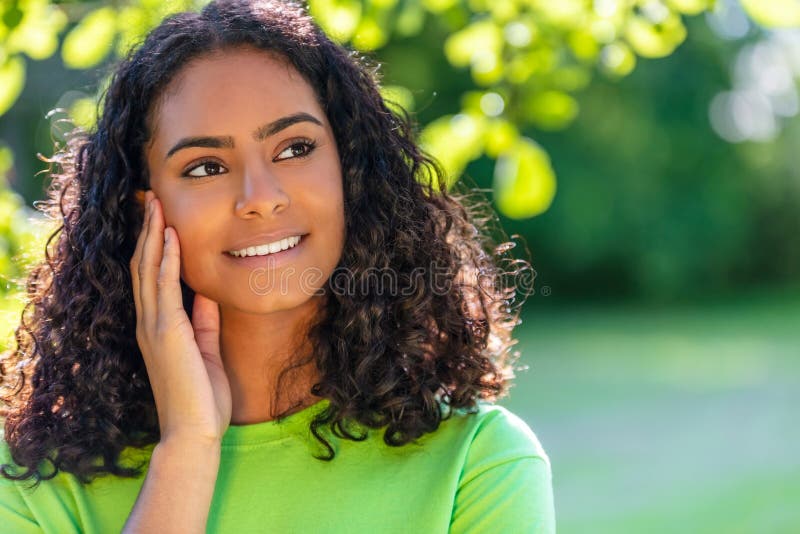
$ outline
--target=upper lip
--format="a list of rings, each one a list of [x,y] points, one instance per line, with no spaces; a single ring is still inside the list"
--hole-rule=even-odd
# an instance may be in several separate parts
[[[282,239],[295,236],[303,236],[307,233],[300,230],[293,230],[283,230],[267,233],[259,234],[240,241],[231,247],[226,249],[224,252],[236,251],[267,244],[282,240]]]

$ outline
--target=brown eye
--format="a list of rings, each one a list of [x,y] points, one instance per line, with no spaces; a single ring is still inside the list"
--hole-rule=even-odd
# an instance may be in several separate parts
[[[286,159],[304,158],[310,155],[316,147],[315,143],[311,141],[303,140],[294,143],[282,151],[276,159],[276,161],[280,161]],[[289,157],[279,157],[287,153]]]
[[[204,161],[206,162],[201,162],[197,165],[190,168],[189,172],[184,173],[184,176],[194,178],[199,178],[221,174],[228,171],[222,165],[215,161]]]

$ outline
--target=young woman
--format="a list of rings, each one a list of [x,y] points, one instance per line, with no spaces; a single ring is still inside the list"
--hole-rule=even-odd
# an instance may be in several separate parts
[[[47,258],[28,278],[28,303],[16,332],[16,348],[3,357],[5,435],[0,453],[0,524],[4,532],[168,533],[339,532],[554,532],[550,461],[531,429],[517,416],[492,402],[506,393],[513,371],[514,286],[501,265],[502,250],[477,228],[486,222],[478,205],[445,189],[441,168],[417,147],[408,116],[385,107],[372,68],[325,37],[300,6],[286,1],[213,1],[200,12],[167,17],[115,70],[95,130],[77,134],[54,159],[53,184],[45,210],[62,222],[48,244]]]

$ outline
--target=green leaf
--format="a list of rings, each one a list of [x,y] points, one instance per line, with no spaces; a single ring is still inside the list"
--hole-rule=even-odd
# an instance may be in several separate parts
[[[426,9],[435,14],[441,13],[449,9],[458,4],[459,0],[422,0],[422,4]]]
[[[444,51],[449,62],[457,67],[471,66],[471,73],[474,81],[479,85],[490,86],[500,81],[504,74],[504,66],[501,56],[503,48],[503,35],[501,29],[490,20],[480,20],[451,35],[445,42]]]
[[[340,43],[348,42],[352,37],[360,21],[362,13],[362,4],[356,0],[309,0],[308,4],[310,13],[317,23],[330,38]]]
[[[552,74],[551,79],[553,86],[564,91],[572,92],[580,90],[586,87],[591,81],[591,74],[587,67],[578,65],[570,65],[557,68]]]
[[[169,14],[191,10],[196,11],[208,4],[211,0],[172,0],[168,1],[160,0],[139,0],[139,4],[150,16],[154,26]]]
[[[800,3],[796,0],[740,0],[741,5],[754,20],[763,26],[770,27],[794,27],[800,25]]]
[[[399,0],[368,0],[371,5],[377,8],[384,9],[389,9],[394,8],[397,4]]]
[[[521,137],[510,150],[499,157],[495,167],[494,182],[495,201],[500,211],[509,218],[520,219],[532,217],[542,213],[548,209],[554,198],[556,190],[556,178],[547,153],[532,139]]]
[[[97,119],[96,103],[94,98],[88,97],[75,100],[69,107],[69,115],[74,124],[86,130],[90,129],[95,123]]]
[[[453,116],[444,116],[430,123],[421,133],[420,139],[423,149],[437,159],[446,171],[448,187],[457,181],[464,171],[469,162],[479,157],[483,152],[485,146],[487,121],[482,115],[469,112],[463,112]]]
[[[498,83],[502,80],[504,73],[504,66],[500,53],[487,50],[475,55],[471,70],[472,79],[480,86],[488,87]]]
[[[17,3],[12,3],[4,7],[2,14],[2,23],[10,30],[12,30],[19,25],[23,18],[24,12],[19,7]]]
[[[425,18],[425,11],[420,4],[418,0],[407,0],[402,7],[400,12],[397,16],[396,21],[396,28],[397,34],[403,37],[409,37],[418,34],[423,29]]]
[[[444,51],[449,62],[455,67],[464,67],[479,62],[487,56],[496,57],[502,49],[503,39],[501,30],[490,20],[483,20],[471,24],[465,28],[449,36],[445,42]]]
[[[120,11],[117,17],[117,25],[119,29],[119,37],[116,44],[116,53],[121,56],[125,54],[129,49],[142,39],[150,28],[150,21],[146,11],[141,6],[125,6]]]
[[[542,20],[557,27],[565,29],[575,27],[576,23],[582,21],[587,12],[586,0],[527,0],[527,2],[535,11]]]
[[[669,55],[686,39],[686,29],[679,16],[674,13],[670,12],[664,20],[656,24],[638,15],[630,17],[625,28],[625,38],[637,54],[643,57],[652,58],[664,57]]]
[[[58,7],[50,4],[44,0],[30,0],[23,5],[23,18],[10,32],[5,43],[6,49],[11,53],[23,52],[33,59],[42,60],[52,56],[58,48],[58,35],[67,24],[66,14]]]
[[[0,115],[2,115],[11,108],[21,93],[25,80],[25,64],[23,59],[17,55],[13,57],[8,58],[4,65],[0,67]]]
[[[485,93],[484,91],[466,91],[461,96],[460,102],[462,111],[476,114],[481,112],[481,107],[480,102]]]
[[[636,62],[636,57],[626,43],[622,42],[618,42],[609,44],[603,48],[601,56],[601,66],[606,73],[616,77],[622,77],[627,75],[635,68]]]
[[[413,111],[415,108],[415,101],[413,93],[408,89],[402,86],[396,85],[387,85],[380,88],[381,94],[387,106],[392,107],[400,106],[407,111]]]
[[[532,45],[540,36],[536,21],[528,14],[518,17],[504,26],[503,31],[504,39],[512,48],[523,49]]]
[[[713,8],[716,0],[667,0],[668,5],[679,12],[688,15],[696,15],[706,10]],[[760,0],[764,3],[768,3],[763,0]]]
[[[518,142],[520,135],[516,126],[510,121],[503,119],[497,119],[491,121],[486,131],[486,152],[487,156],[496,159],[502,154],[511,150],[514,145]]]
[[[500,116],[505,109],[508,98],[507,92],[499,88],[497,90],[483,91],[468,91],[463,94],[461,98],[461,105],[462,111],[475,115],[483,115],[491,118]]]
[[[12,222],[13,216],[20,204],[19,197],[14,191],[7,188],[0,189],[0,236],[10,234],[13,229]]]
[[[52,56],[57,49],[58,45],[58,41],[56,35],[47,28],[39,26],[31,26],[26,28],[24,32],[20,32],[26,45],[20,48],[31,58],[37,60],[42,60]]]
[[[85,16],[66,36],[62,48],[62,57],[65,65],[70,68],[77,69],[87,69],[98,65],[108,54],[112,49],[114,38],[116,34],[116,10],[111,7],[102,7]]]
[[[579,108],[577,101],[566,93],[559,91],[546,91],[542,92],[535,92],[528,95],[523,102],[522,110],[524,118],[543,130],[558,130],[567,126],[576,118]]]
[[[500,24],[504,24],[518,18],[520,9],[516,2],[508,1],[494,1],[487,4],[492,17],[495,22]]]
[[[364,16],[361,20],[352,39],[352,43],[354,47],[362,51],[373,51],[385,45],[388,40],[388,33],[381,26],[375,18],[371,16]]]
[[[506,64],[506,77],[510,83],[520,85],[526,82],[534,76],[549,73],[554,67],[556,63],[555,53],[552,49],[544,48],[528,51],[517,54],[509,61]]]
[[[569,34],[568,41],[571,49],[576,58],[585,61],[591,61],[595,59],[599,53],[599,44],[596,39],[589,31],[583,30],[577,30]]]

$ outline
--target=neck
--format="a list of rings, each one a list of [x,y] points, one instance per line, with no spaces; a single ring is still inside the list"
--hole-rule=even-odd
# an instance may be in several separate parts
[[[286,368],[309,355],[308,330],[310,323],[321,309],[321,298],[312,298],[297,307],[268,314],[253,314],[230,308],[220,308],[220,343],[221,355],[232,393],[232,413],[231,424],[241,425],[273,420],[285,411],[292,413],[315,402],[318,398],[309,393],[318,376],[314,360],[280,375]]]

